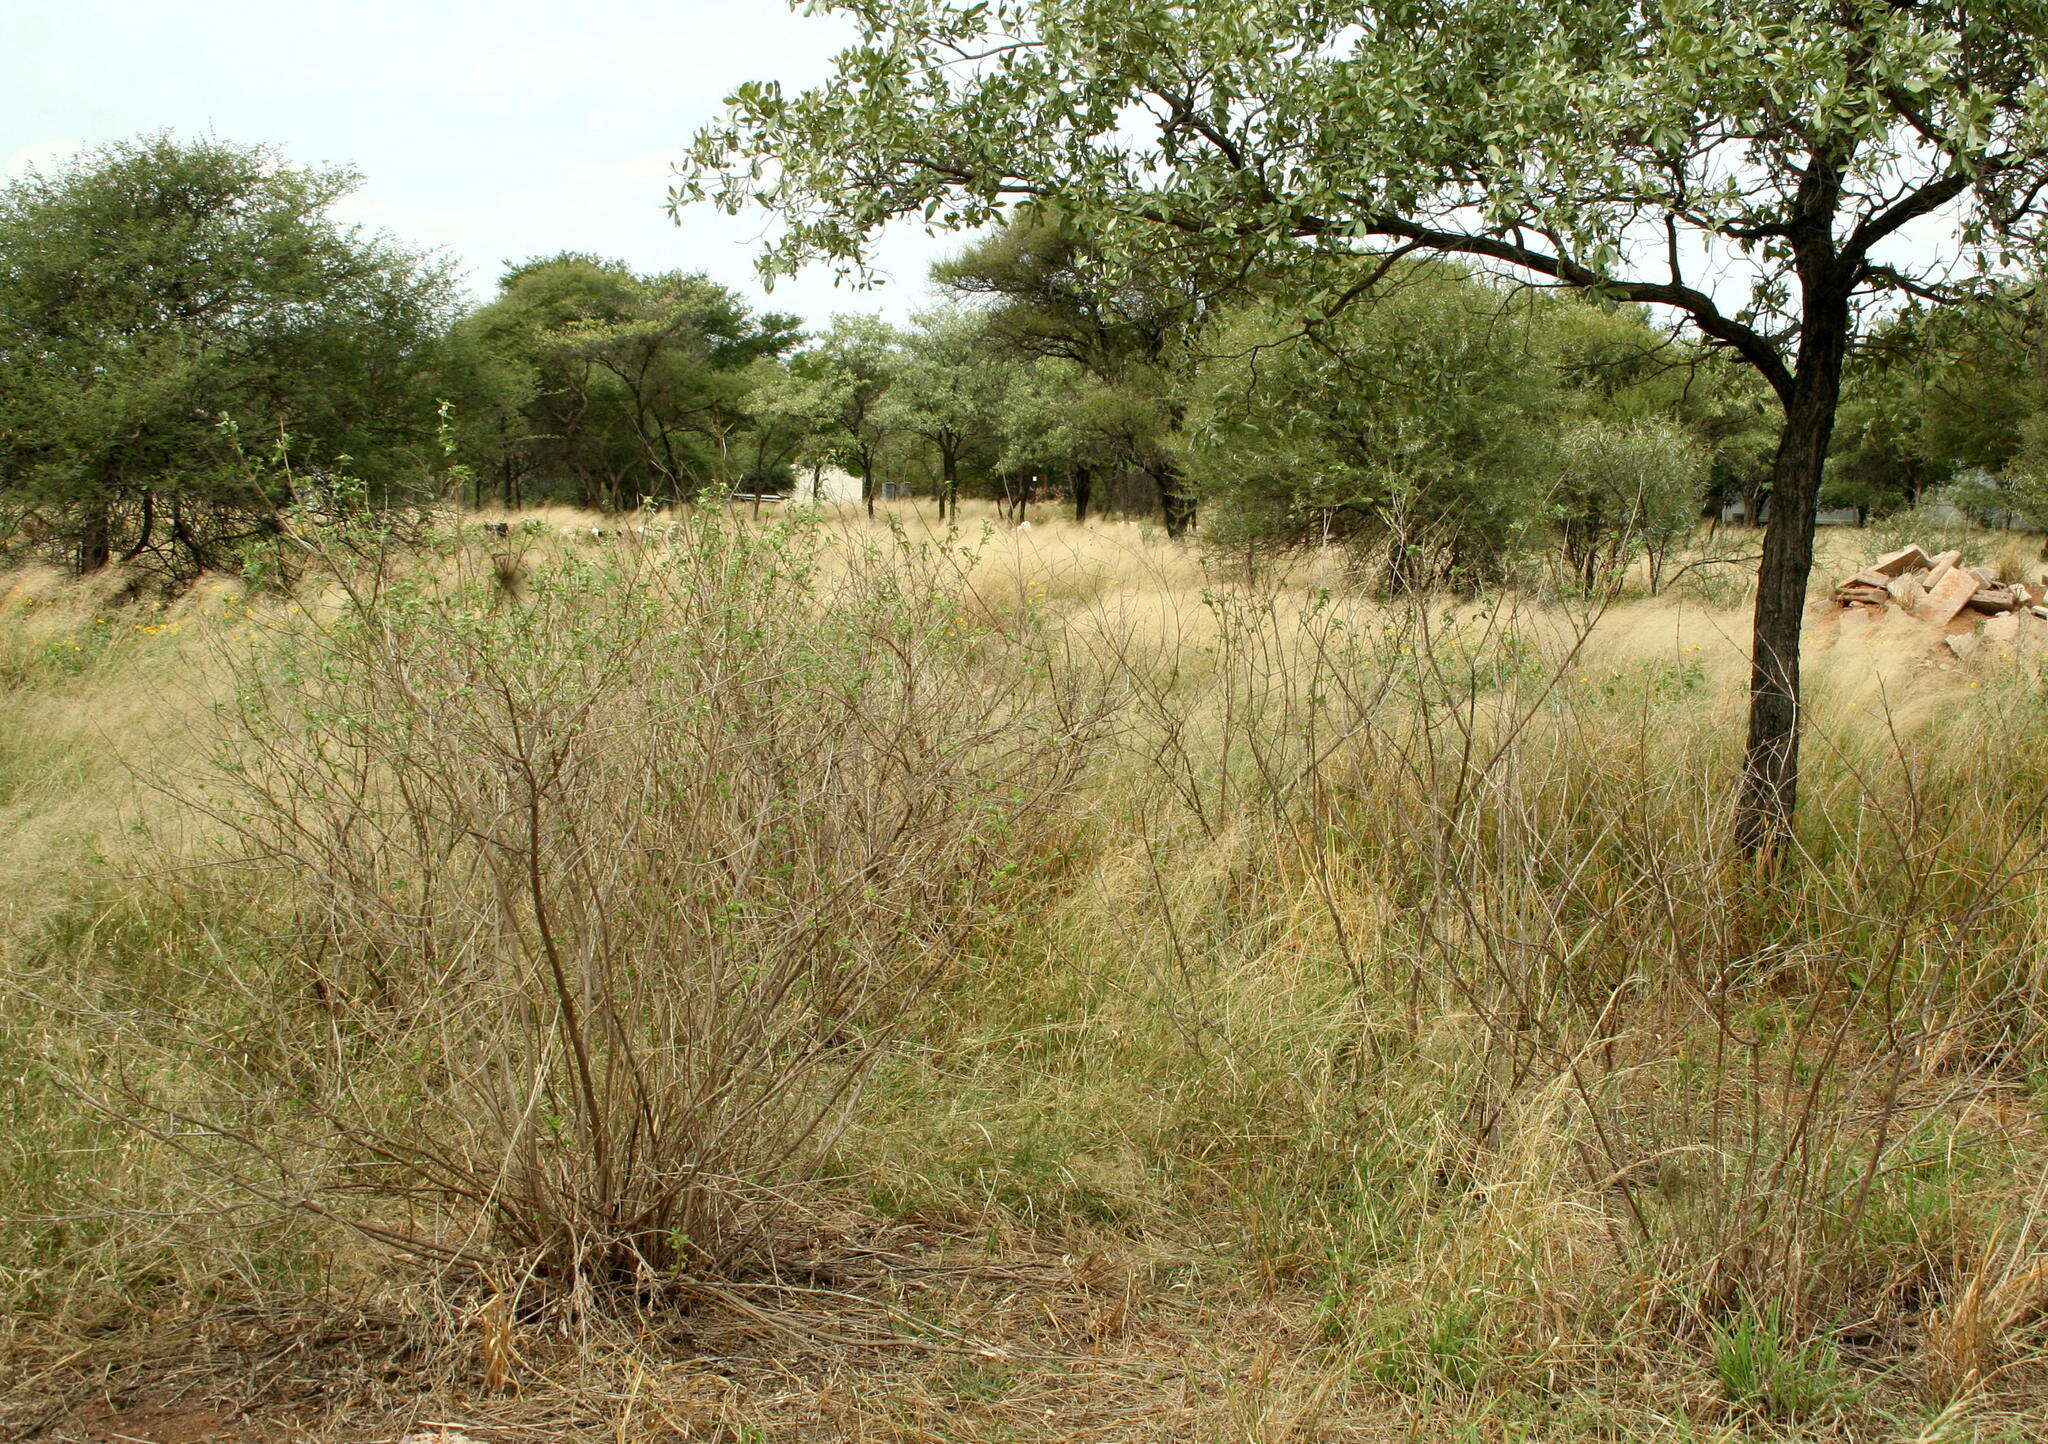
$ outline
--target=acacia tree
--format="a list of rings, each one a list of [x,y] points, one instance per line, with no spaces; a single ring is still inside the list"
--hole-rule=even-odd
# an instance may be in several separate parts
[[[882,420],[887,428],[916,436],[930,446],[940,462],[939,515],[957,514],[961,461],[971,448],[986,443],[998,432],[1006,373],[987,330],[987,317],[961,309],[922,314],[906,337],[903,355],[885,398]]]
[[[1638,552],[1648,558],[1651,590],[1660,587],[1667,557],[1695,527],[1712,462],[1706,448],[1683,428],[1664,420],[1621,421],[1592,414],[1563,425],[1555,441],[1555,466],[1551,502],[1564,561],[1581,584],[1589,589],[1619,574]]]
[[[1820,480],[1848,353],[1866,318],[1888,296],[1953,297],[1943,266],[1994,267],[2036,240],[2048,155],[2038,108],[2048,5],[1876,0],[1588,0],[1571,6],[1504,0],[841,0],[860,35],[823,85],[792,97],[759,83],[736,91],[724,120],[700,133],[673,199],[767,205],[785,224],[763,264],[773,271],[821,258],[856,269],[874,232],[891,216],[914,213],[953,227],[992,224],[1020,202],[1053,206],[1112,243],[1158,227],[1232,258],[1351,261],[1322,287],[1325,306],[1367,287],[1353,275],[1360,250],[1429,251],[1474,257],[1519,277],[1662,307],[1758,371],[1782,413],[1754,619],[1750,718],[1736,831],[1743,851],[1773,850],[1788,836],[1796,797],[1800,629]],[[1955,222],[1940,243],[1908,248],[1900,233],[1942,212]]]
[[[2034,491],[2048,429],[2048,299],[2038,279],[2003,287],[1979,305],[1912,310],[1888,321],[1871,335],[1849,372],[1823,505],[1892,509],[1914,504],[1945,487],[1944,499],[1971,509],[1986,504],[1991,512],[2034,511],[2041,501]]]
[[[874,511],[876,461],[896,422],[885,402],[902,363],[900,334],[886,322],[870,315],[836,315],[825,333],[809,348],[792,357],[772,404],[780,416],[809,430],[819,441],[816,460],[834,459],[848,463],[860,480],[863,504],[870,516]]]
[[[1180,385],[1190,344],[1220,281],[1185,248],[1168,263],[1137,267],[1116,264],[1094,235],[1065,216],[1049,215],[1020,221],[933,268],[933,280],[957,294],[993,301],[987,328],[992,341],[1019,356],[1069,362],[1121,397],[1125,459],[1152,478],[1158,490],[1162,523],[1170,536],[1184,535],[1195,523],[1196,500],[1168,440],[1184,419]]]
[[[1041,473],[1064,476],[1076,523],[1088,520],[1097,472],[1129,458],[1132,431],[1146,431],[1145,417],[1134,417],[1127,397],[1074,363],[1054,357],[1034,357],[1010,366],[1005,372],[1000,411],[998,470],[1005,474]]]
[[[517,477],[530,473],[571,479],[584,503],[617,508],[649,494],[674,499],[725,481],[732,445],[746,427],[754,364],[794,344],[796,320],[775,313],[755,315],[738,296],[700,275],[676,272],[642,276],[623,263],[571,252],[514,265],[500,280],[498,297],[459,322],[450,338],[458,391],[468,406],[474,469],[502,477],[506,505],[514,504]]]
[[[1561,376],[1541,352],[1539,329],[1523,318],[1501,314],[1500,298],[1451,263],[1411,262],[1395,277],[1383,302],[1319,325],[1312,342],[1270,304],[1252,304],[1217,328],[1209,343],[1218,354],[1199,371],[1183,443],[1189,470],[1201,485],[1212,534],[1226,545],[1251,549],[1344,543],[1384,558],[1386,585],[1404,591],[1451,581],[1497,581],[1535,526],[1547,460],[1539,429],[1562,408]]]
[[[789,409],[788,367],[776,358],[764,357],[754,362],[746,373],[745,424],[741,432],[740,467],[736,481],[757,498],[790,483],[792,470],[812,438],[808,418]]]
[[[34,511],[83,573],[120,559],[180,577],[233,562],[239,544],[274,531],[299,479],[346,468],[381,498],[425,483],[434,455],[436,356],[455,298],[445,266],[335,219],[330,209],[359,185],[353,171],[295,166],[273,149],[158,134],[95,149],[48,173],[34,169],[0,188],[0,502]],[[251,466],[242,450],[285,447],[291,468]]]
[[[796,318],[777,314],[753,315],[740,297],[699,275],[673,272],[649,277],[626,276],[627,304],[617,312],[579,317],[550,336],[568,371],[592,374],[617,393],[616,407],[662,495],[672,498],[689,494],[700,484],[724,485],[732,441],[746,424],[751,364],[789,348],[796,336]],[[694,455],[699,438],[709,446],[701,461]]]

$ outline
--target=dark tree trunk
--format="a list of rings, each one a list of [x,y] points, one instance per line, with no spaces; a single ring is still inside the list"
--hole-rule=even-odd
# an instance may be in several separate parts
[[[943,476],[939,511],[941,520],[951,514],[957,521],[958,482],[958,460],[956,451],[948,449],[942,452]]]
[[[98,571],[110,563],[112,555],[112,529],[111,502],[103,498],[89,502],[77,548],[76,570],[80,576]]]
[[[1753,480],[1743,487],[1740,496],[1743,524],[1749,526],[1760,526],[1765,524],[1764,512],[1769,491],[1769,482]]]
[[[1196,499],[1192,489],[1176,465],[1166,462],[1153,468],[1153,475],[1159,491],[1162,521],[1168,535],[1176,539],[1190,532],[1196,518]]]
[[[1076,466],[1072,472],[1071,487],[1075,522],[1080,523],[1087,519],[1091,496],[1092,484],[1092,470],[1086,466]]]
[[[1749,725],[1736,816],[1736,843],[1743,855],[1776,854],[1790,838],[1797,795],[1800,713],[1800,647],[1808,580],[1813,558],[1817,503],[1826,455],[1836,416],[1849,323],[1846,301],[1822,301],[1808,310],[1781,437],[1772,467],[1769,516],[1765,534],[1754,613]]]
[[[860,475],[862,500],[868,517],[873,519],[875,507],[874,484],[871,462],[863,458]]]
[[[154,488],[144,488],[142,494],[142,506],[138,534],[134,544],[123,553],[123,562],[132,562],[153,545],[156,522],[156,499]]]
[[[212,558],[207,548],[192,532],[186,521],[182,504],[174,492],[170,501],[170,529],[173,540],[192,561],[195,568],[202,571],[212,569]]]

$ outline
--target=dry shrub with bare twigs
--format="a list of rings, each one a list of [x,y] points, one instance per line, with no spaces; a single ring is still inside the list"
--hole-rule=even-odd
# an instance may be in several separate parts
[[[289,924],[261,954],[226,953],[175,1039],[127,1051],[96,1095],[262,1198],[333,1217],[385,1244],[517,1287],[647,1286],[728,1276],[770,1251],[793,1186],[909,1007],[945,970],[992,894],[1057,836],[1053,824],[1099,720],[1099,709],[1043,671],[980,658],[923,560],[881,547],[842,552],[828,576],[804,526],[754,530],[707,514],[657,552],[588,551],[539,568],[512,601],[485,575],[400,567],[365,583],[352,560],[330,570],[335,604],[295,614],[247,662],[220,721],[218,766],[189,792],[261,864],[288,872]]]
[[[1967,761],[1854,719],[1818,717],[1806,855],[1759,879],[1727,852],[1726,779],[1728,701],[1687,661],[1632,664],[1605,642],[1611,598],[1537,609],[1514,601],[1396,606],[1249,586],[1211,591],[1199,655],[1170,638],[1151,648],[1125,628],[1093,628],[1095,664],[1124,678],[1146,855],[1142,879],[1172,961],[1157,974],[1165,1021],[1204,1073],[1255,1074],[1218,1002],[1222,979],[1283,975],[1272,918],[1291,918],[1345,984],[1320,1038],[1321,1092],[1375,1117],[1374,1168],[1408,1174],[1419,1197],[1392,1228],[1410,1237],[1417,1272],[1364,1287],[1346,1267],[1345,1330],[1371,1358],[1420,1357],[1424,1377],[1475,1389],[1556,1373],[1567,1336],[1618,1343],[1644,1326],[1708,1341],[1726,1320],[1866,1350],[1901,1350],[1934,1299],[1955,1298],[1929,1325],[1959,1354],[1985,1319],[2022,1323],[2033,1275],[2017,1268],[1992,1309],[1971,1294],[1970,1267],[1914,1202],[1926,1163],[1969,1137],[1969,1110],[2042,1057],[2037,896],[2048,797],[2001,793]],[[1189,888],[1204,849],[1227,857],[1214,884]],[[1305,1052],[1265,1076],[1316,1076]],[[1385,1140],[1426,1139],[1398,1166]]]

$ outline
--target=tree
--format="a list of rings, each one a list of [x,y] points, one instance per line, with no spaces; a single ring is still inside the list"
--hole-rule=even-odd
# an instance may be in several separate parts
[[[838,4],[860,31],[825,84],[792,97],[767,84],[741,87],[722,121],[700,133],[678,198],[767,205],[785,224],[764,264],[787,269],[814,257],[857,268],[873,232],[892,215],[916,213],[953,227],[990,224],[1018,203],[1053,206],[1114,245],[1151,229],[1175,233],[1223,258],[1311,265],[1376,247],[1467,256],[1530,280],[1663,307],[1763,376],[1779,406],[1771,506],[1754,607],[1750,714],[1735,832],[1743,852],[1775,851],[1790,833],[1797,787],[1800,632],[1821,478],[1850,347],[1877,307],[1904,294],[1944,302],[1957,293],[1893,242],[1913,223],[1959,210],[1960,229],[1935,260],[1995,266],[2036,240],[2048,176],[2048,134],[2036,109],[2048,8],[2038,3],[1945,4],[1874,0],[1597,0],[1565,7],[1508,0],[863,0]],[[1333,278],[1326,305],[1370,288]]]
[[[1660,588],[1665,562],[1677,544],[1695,530],[1711,464],[1707,447],[1681,427],[1663,419],[1625,421],[1587,415],[1562,426],[1554,442],[1556,476],[1550,496],[1563,554],[1581,585],[1590,588],[1619,575],[1638,553],[1647,555],[1652,591]]]
[[[1005,369],[990,336],[987,316],[957,308],[923,314],[905,338],[903,354],[883,403],[885,427],[920,438],[932,448],[940,463],[939,508],[941,517],[957,513],[961,460],[973,446],[986,446],[997,435],[1006,380]]]
[[[782,404],[789,372],[781,360],[765,356],[755,360],[743,375],[744,389],[743,401],[744,423],[738,431],[742,452],[737,477],[755,497],[778,491],[789,483],[792,466],[802,454],[808,438],[802,417],[790,413]]]
[[[572,479],[582,504],[617,509],[647,497],[682,499],[729,482],[730,454],[749,422],[748,398],[756,383],[755,363],[785,351],[796,339],[795,318],[771,313],[756,316],[735,293],[692,273],[639,274],[620,262],[566,252],[513,266],[500,281],[499,296],[457,325],[450,346],[471,373],[480,415],[498,419],[477,434],[487,453],[471,461],[480,474],[564,476]],[[506,505],[515,504],[515,488],[507,484]]]
[[[591,377],[618,396],[616,411],[636,445],[647,473],[656,480],[648,494],[674,499],[690,495],[702,485],[723,486],[733,438],[745,423],[751,363],[786,349],[798,329],[795,318],[773,314],[755,317],[736,295],[700,276],[674,272],[630,279],[623,306],[575,320],[551,333],[547,341],[567,374]]]
[[[1563,409],[1563,387],[1528,319],[1504,311],[1504,297],[1448,263],[1410,261],[1381,305],[1347,313],[1306,333],[1270,304],[1255,304],[1218,329],[1204,344],[1217,356],[1199,370],[1183,450],[1189,470],[1200,486],[1212,534],[1226,545],[1250,548],[1341,542],[1384,556],[1387,585],[1398,589],[1498,578],[1538,516],[1546,460],[1540,425]]]
[[[1581,587],[1592,588],[1616,579],[1639,554],[1647,559],[1651,590],[1660,590],[1667,559],[1697,529],[1709,496],[1718,449],[1705,433],[1720,429],[1716,403],[1726,371],[1699,347],[1651,325],[1641,306],[1590,302],[1580,294],[1540,295],[1519,319],[1531,329],[1533,349],[1554,368],[1561,391],[1561,413],[1547,430],[1549,441],[1548,506],[1563,559]]]
[[[757,363],[758,377],[749,397],[757,443],[770,473],[786,468],[799,472],[809,471],[813,478],[836,456],[837,436],[832,433],[828,394],[815,375],[806,375],[804,352],[783,363]],[[792,485],[792,495],[804,500],[802,483]]]
[[[436,385],[438,394],[446,401],[456,456],[473,489],[471,500],[481,508],[489,491],[507,510],[520,506],[527,483],[538,464],[540,447],[529,411],[537,389],[533,357],[510,345],[502,331],[480,326],[474,313],[457,321],[445,337]]]
[[[83,572],[116,559],[154,563],[178,576],[226,562],[239,542],[272,529],[299,482],[344,467],[380,495],[421,480],[434,457],[436,349],[454,302],[443,266],[333,219],[329,209],[359,184],[352,171],[295,167],[269,148],[157,135],[93,150],[57,172],[32,170],[0,191],[0,488],[17,504],[41,509]],[[288,467],[252,466],[243,452],[285,448]]]
[[[1004,374],[998,426],[1001,449],[996,465],[1003,474],[1063,474],[1077,523],[1087,521],[1094,495],[1094,480],[1098,472],[1130,456],[1132,434],[1150,430],[1150,415],[1134,415],[1129,398],[1072,362],[1052,357],[1035,357],[1009,366]]]
[[[2015,498],[1996,495],[2039,469],[2035,438],[2048,421],[2048,307],[2035,280],[1996,288],[1973,304],[1936,309],[1914,308],[1878,327],[1848,374],[1834,465],[1826,491],[1827,502],[1886,509],[1917,504],[1935,489],[1948,488],[1950,501],[1979,493],[1995,512],[2011,512]],[[1959,475],[1981,478],[1973,483],[1958,483]]]
[[[994,300],[988,334],[1018,356],[1067,361],[1121,395],[1119,445],[1127,462],[1152,477],[1159,494],[1162,521],[1169,535],[1182,536],[1195,524],[1196,496],[1182,475],[1170,440],[1183,419],[1181,389],[1189,344],[1203,322],[1215,283],[1197,263],[1161,264],[1140,269],[1114,266],[1096,238],[1070,219],[1055,216],[1023,220],[933,268],[933,279],[956,294]]]
[[[1782,409],[1774,394],[1753,369],[1723,351],[1709,349],[1698,361],[1682,393],[1679,411],[1689,428],[1704,438],[1711,447],[1710,497],[1717,509],[1732,499],[1742,499],[1747,517],[1758,518],[1769,487],[1783,424]]]
[[[876,463],[895,422],[884,402],[901,366],[901,336],[890,324],[869,315],[835,316],[824,335],[813,345],[790,359],[789,387],[779,402],[785,415],[797,417],[826,444],[818,459],[844,462],[860,479],[863,504],[871,516],[874,508]]]

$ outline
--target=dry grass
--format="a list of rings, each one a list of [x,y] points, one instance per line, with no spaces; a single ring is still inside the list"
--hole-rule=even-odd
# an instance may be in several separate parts
[[[1532,594],[1410,606],[1353,595],[1331,558],[1248,574],[1206,564],[1147,528],[1037,519],[940,531],[910,507],[825,522],[783,585],[705,571],[704,534],[662,522],[598,541],[569,515],[409,566],[420,600],[374,602],[375,646],[338,646],[331,594],[307,615],[270,602],[122,614],[119,641],[86,645],[104,612],[47,578],[7,610],[5,971],[11,1389],[0,1422],[49,1437],[390,1437],[453,1419],[480,1438],[1014,1440],[2032,1438],[2048,1420],[2037,1181],[2048,929],[2037,878],[2048,778],[2017,741],[2040,705],[2040,659],[1938,671],[1924,638],[1811,635],[1814,706],[1799,867],[1774,880],[1748,877],[1723,849],[1746,641],[1741,588],[1711,565],[1599,606]],[[534,1241],[463,1201],[531,1108],[487,1105],[464,1058],[522,1057],[573,1133],[576,1093],[530,914],[459,837],[489,835],[503,738],[516,719],[576,761],[581,791],[508,858],[559,868],[582,998],[600,998],[631,1044],[618,1057],[675,1056],[681,958],[802,954],[746,908],[737,933],[645,900],[675,880],[634,861],[581,881],[570,860],[687,856],[700,868],[759,836],[760,758],[784,756],[813,787],[777,826],[908,893],[868,898],[863,975],[922,980],[914,1005],[854,1021],[862,1084],[800,1148],[739,1160],[778,1199],[774,1228],[716,1264],[689,1252],[620,1273],[534,1264]],[[318,957],[441,986],[323,1078],[317,1011],[262,985]],[[848,844],[863,798],[1061,800],[996,834],[947,830],[890,872]],[[774,691],[787,677],[866,655],[869,710],[815,734],[825,751],[738,744],[787,735],[824,692]],[[492,1270],[423,1270],[387,1234],[494,1244],[568,1285],[517,1297]],[[461,1190],[349,1153],[336,1118],[464,1160]],[[314,1155],[369,1185],[370,1212],[277,1207]],[[697,1009],[696,1034],[805,1039],[817,1010]],[[265,781],[200,821],[155,786],[236,767]],[[549,1208],[591,1193],[588,1146],[550,1164]],[[137,1132],[87,1107],[177,1105],[194,1123]],[[1055,715],[1069,728],[1056,752],[997,761]],[[435,808],[377,812],[409,765]],[[706,889],[730,904],[764,871],[738,864]],[[748,618],[744,667],[704,646]],[[474,703],[508,672],[529,709]],[[171,871],[222,849],[264,866]],[[199,704],[239,689],[225,732]]]

